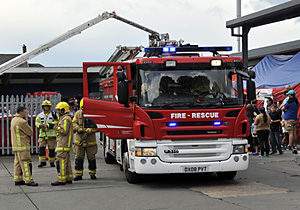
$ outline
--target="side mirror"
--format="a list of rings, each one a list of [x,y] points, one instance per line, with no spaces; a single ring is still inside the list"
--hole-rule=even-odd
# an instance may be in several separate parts
[[[118,101],[120,104],[124,104],[126,106],[124,107],[129,107],[129,103],[128,101],[129,97],[129,93],[128,82],[124,81],[119,81],[118,84],[118,88],[117,93],[118,97]]]
[[[247,97],[249,101],[251,101],[255,99],[256,99],[256,91],[255,82],[251,80],[248,80],[247,83]]]
[[[256,78],[256,74],[255,71],[251,70],[249,70],[248,73],[251,79],[255,79]]]
[[[118,82],[125,81],[126,80],[126,76],[124,72],[120,69],[116,72],[116,74],[118,81]]]

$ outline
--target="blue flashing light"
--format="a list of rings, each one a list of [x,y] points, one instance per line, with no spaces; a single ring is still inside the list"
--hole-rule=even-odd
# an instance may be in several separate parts
[[[219,126],[223,123],[220,121],[216,121],[212,124],[215,126]]]
[[[169,50],[171,52],[176,52],[176,47],[170,47]]]
[[[226,51],[232,51],[232,47],[228,47],[227,46]]]
[[[175,122],[171,122],[167,125],[170,127],[176,127],[177,125],[177,123]]]
[[[232,51],[232,47],[231,46],[217,47],[207,47],[189,46],[172,47],[174,46],[170,47],[150,47],[144,48],[145,53],[146,52],[150,52],[167,53],[184,52],[209,52],[226,51]]]
[[[168,47],[163,47],[163,52],[169,52],[170,51]]]

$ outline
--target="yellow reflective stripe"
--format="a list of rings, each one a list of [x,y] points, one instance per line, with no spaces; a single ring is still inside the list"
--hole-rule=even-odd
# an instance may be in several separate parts
[[[64,131],[66,131],[67,125],[67,120],[64,120]]]
[[[84,172],[82,171],[77,171],[76,169],[75,174],[82,174]]]
[[[22,179],[22,178],[21,174],[20,176],[14,176],[14,179]]]
[[[70,148],[58,147],[57,146],[56,151],[70,151],[72,149]]]
[[[40,132],[41,135],[54,134],[56,134],[56,131],[52,129],[51,130],[43,132]]]
[[[95,144],[96,144],[96,141],[92,142],[88,142],[88,145]]]
[[[71,175],[68,175],[69,178],[73,178],[73,174],[69,174]]]
[[[64,161],[66,160],[62,159],[61,161],[62,165],[61,163],[62,167],[61,171],[63,177],[64,176],[65,178],[65,170],[64,172],[65,168]]]
[[[26,179],[27,176],[29,179],[29,171],[27,162],[24,162],[24,166],[25,172],[24,178]]]
[[[77,112],[76,112],[73,118],[72,122],[74,122],[76,118]]]
[[[39,160],[46,160],[46,157],[39,157]]]
[[[58,179],[66,179],[66,176],[57,176]]]
[[[21,146],[21,143],[19,130],[19,126],[16,126],[16,133],[18,146]]]
[[[49,156],[48,160],[55,160],[55,157],[51,158]]]
[[[75,143],[80,143],[80,141],[79,140],[75,140]]]
[[[19,150],[30,150],[30,146],[25,146],[23,147],[13,147],[13,149],[14,151]]]
[[[72,135],[73,131],[70,129],[69,139],[68,146],[69,148],[71,145]]]
[[[90,170],[89,169],[89,173],[96,173],[96,171]]]

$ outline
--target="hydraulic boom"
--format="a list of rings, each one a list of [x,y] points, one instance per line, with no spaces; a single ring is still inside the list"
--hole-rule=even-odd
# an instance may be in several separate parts
[[[0,65],[0,76],[6,71],[10,69],[14,68],[31,59],[47,51],[51,48],[64,41],[68,39],[97,24],[101,22],[110,18],[114,18],[125,23],[133,26],[149,33],[150,33],[149,38],[149,46],[156,46],[161,39],[168,39],[168,34],[160,34],[157,32],[134,22],[119,16],[114,12],[108,13],[110,12],[105,12],[101,14],[103,15],[98,15],[97,17],[90,20],[82,24],[51,40],[41,45],[34,49],[12,59]]]

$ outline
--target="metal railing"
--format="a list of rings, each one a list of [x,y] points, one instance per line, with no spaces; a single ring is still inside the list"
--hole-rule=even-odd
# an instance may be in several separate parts
[[[35,118],[42,110],[41,105],[44,100],[49,100],[52,105],[52,111],[57,103],[61,102],[61,96],[59,93],[58,95],[42,96],[28,96],[30,95],[22,96],[1,96],[0,107],[0,131],[1,131],[0,135],[1,139],[0,144],[0,155],[9,155],[13,154],[11,143],[10,134],[10,123],[12,119],[15,115],[18,106],[22,106],[27,107],[28,114],[25,118],[33,130],[33,136],[31,136],[31,153],[35,155],[38,151],[38,130],[35,126]]]

